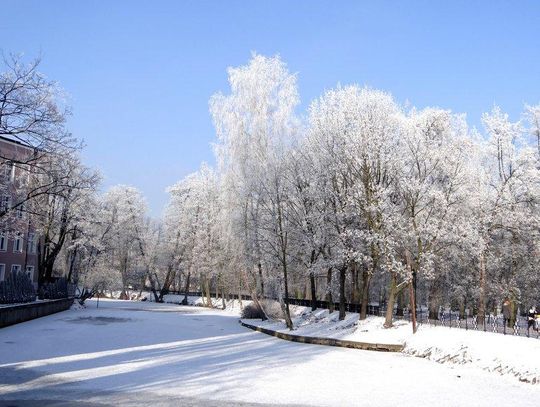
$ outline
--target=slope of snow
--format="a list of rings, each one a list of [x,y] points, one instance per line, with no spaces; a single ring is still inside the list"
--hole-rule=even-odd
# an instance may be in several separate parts
[[[505,375],[511,375],[522,381],[536,384],[540,383],[540,339],[530,338],[486,332],[457,329],[442,327],[422,326],[416,335],[411,335],[406,341],[405,353],[426,358],[440,363],[463,364],[470,364],[481,368],[485,370]]]
[[[235,312],[148,302],[101,300],[97,309],[95,300],[88,300],[86,308],[70,310],[13,326],[0,330],[0,400],[34,400],[37,406],[40,400],[64,400],[66,405],[77,405],[80,401],[113,405],[235,405],[241,402],[256,405],[365,406],[413,405],[418,406],[481,406],[506,405],[538,406],[539,388],[513,379],[458,364],[444,365],[402,354],[392,354],[288,342],[246,329],[240,325]],[[23,403],[7,402],[16,405]]]
[[[344,321],[339,321],[338,312],[330,313],[326,310],[312,311],[305,307],[293,307],[294,334],[317,337],[327,337],[361,342],[393,344],[405,344],[404,354],[421,357],[440,363],[467,365],[503,375],[511,375],[522,381],[535,384],[540,382],[540,340],[537,339],[492,333],[426,325],[419,326],[417,333],[413,335],[411,324],[406,321],[396,321],[393,328],[387,329],[383,328],[384,318],[371,316],[360,322],[356,313],[347,313]],[[282,332],[289,332],[283,321],[245,320],[250,324]]]
[[[324,337],[371,343],[400,344],[404,344],[406,340],[412,333],[412,331],[409,323],[405,321],[399,321],[395,322],[394,327],[389,329],[383,329],[384,318],[369,316],[363,321],[358,320],[359,315],[356,313],[347,313],[343,321],[339,321],[339,313],[336,311],[332,313],[325,309],[321,309],[314,311],[307,307],[296,306],[292,306],[291,309],[294,328],[292,333],[298,335],[318,337]],[[282,320],[271,320],[267,321],[253,320],[245,320],[250,324],[278,331],[289,332]]]

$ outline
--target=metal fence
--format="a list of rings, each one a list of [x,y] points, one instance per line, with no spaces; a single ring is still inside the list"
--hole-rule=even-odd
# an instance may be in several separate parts
[[[425,309],[418,308],[416,315],[418,325],[426,324],[451,328],[479,331],[498,333],[508,335],[530,337],[540,339],[540,332],[533,327],[529,328],[528,318],[523,316],[516,316],[515,320],[509,321],[504,319],[502,315],[487,314],[483,321],[476,315],[464,317],[457,311],[440,311],[438,314],[438,319],[429,318],[429,312]],[[387,309],[383,306],[369,304],[367,308],[367,314],[375,316],[385,316]],[[290,298],[288,300],[289,304],[310,307],[312,306],[312,301],[308,299]],[[361,304],[355,303],[345,303],[345,310],[348,312],[360,313]],[[403,315],[397,315],[397,308],[393,313],[395,319],[400,320],[411,320],[411,313],[406,309],[403,310]],[[244,294],[231,294],[225,297],[229,299],[234,299],[251,300],[251,296]],[[329,309],[329,301],[317,300],[316,307],[322,309]],[[188,292],[188,296],[203,296],[203,292]],[[335,311],[339,309],[339,302],[333,302]],[[169,292],[171,294],[186,295],[182,292]],[[217,297],[217,293],[211,293],[211,297]],[[265,297],[267,299],[277,299]]]

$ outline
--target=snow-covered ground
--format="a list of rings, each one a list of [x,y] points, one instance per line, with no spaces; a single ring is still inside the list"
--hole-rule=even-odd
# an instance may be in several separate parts
[[[510,375],[521,381],[540,385],[540,339],[519,337],[494,333],[424,325],[419,326],[417,333],[413,335],[411,323],[404,321],[396,321],[393,328],[387,329],[383,328],[384,318],[369,316],[365,321],[358,321],[358,313],[348,313],[343,321],[339,321],[338,312],[330,313],[326,310],[317,310],[313,312],[308,308],[296,306],[293,309],[294,334],[298,335],[318,337],[328,337],[361,342],[405,345],[404,353],[425,358],[440,363],[459,365],[486,370],[501,375]],[[282,321],[245,320],[250,324],[284,332],[290,332]]]
[[[0,400],[65,400],[68,405],[81,402],[114,405],[200,405],[209,406],[251,404],[338,406],[387,406],[404,405],[427,406],[488,406],[505,405],[538,406],[540,387],[518,381],[512,378],[457,364],[439,364],[425,359],[397,353],[383,353],[288,342],[244,328],[237,322],[237,310],[224,311],[147,302],[100,300],[99,309],[93,299],[86,309],[75,309],[16,325],[0,330]]]

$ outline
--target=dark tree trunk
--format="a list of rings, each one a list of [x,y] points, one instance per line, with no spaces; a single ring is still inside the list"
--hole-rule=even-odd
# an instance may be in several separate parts
[[[339,289],[340,293],[339,304],[339,320],[344,320],[345,318],[346,313],[345,304],[346,302],[345,291],[346,275],[347,267],[345,266],[340,269],[340,280]]]
[[[258,274],[259,276],[261,293],[260,293],[262,298],[264,298],[264,283],[262,270],[262,266],[260,262],[258,264]]]
[[[212,308],[213,308],[210,289],[210,279],[208,279],[205,275],[204,280],[205,284],[204,285],[206,293],[207,303],[207,307]]]
[[[309,275],[310,281],[311,301],[311,305],[312,311],[316,310],[317,308],[316,288],[314,272],[312,270]]]
[[[369,302],[369,289],[371,277],[367,269],[363,271],[362,276],[362,298],[361,303],[360,318],[361,320],[365,320],[367,315],[367,311]]]
[[[182,305],[188,305],[188,297],[190,282],[190,275],[191,275],[190,271],[188,271],[186,280],[185,289],[185,293],[184,298],[182,302]]]
[[[396,295],[398,291],[397,288],[397,279],[395,273],[391,273],[389,295],[387,305],[384,327],[389,328],[393,326],[393,312]]]
[[[404,316],[405,297],[404,292],[405,291],[401,291],[397,296],[397,301],[396,316]]]
[[[163,299],[164,295],[168,294],[170,290],[170,287],[175,279],[176,275],[175,277],[176,272],[173,269],[172,265],[170,265],[169,264],[167,273],[163,285],[160,290],[159,295],[159,302],[163,302]]]
[[[151,291],[154,296],[154,301],[157,303],[161,302],[160,299],[159,295],[156,289],[155,282],[150,272],[148,270],[147,272],[147,276],[149,280],[150,284],[150,287]]]
[[[289,329],[292,330],[293,328],[292,320],[290,315],[289,302],[288,276],[288,272],[286,263],[283,263],[284,283],[284,288],[285,314],[286,324]]]
[[[332,293],[332,267],[330,267],[327,272],[327,284],[326,291],[327,289],[326,296],[326,300],[328,304],[328,308],[330,313],[334,312],[334,305]]]
[[[478,319],[477,317],[478,324],[484,324],[485,320],[486,308],[486,271],[485,258],[485,254],[482,252],[479,259],[479,290],[478,313]]]

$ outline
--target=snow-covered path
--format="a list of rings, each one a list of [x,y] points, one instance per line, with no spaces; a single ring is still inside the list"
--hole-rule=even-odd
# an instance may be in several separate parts
[[[537,406],[540,402],[540,387],[468,367],[440,365],[430,361],[398,354],[390,354],[287,342],[240,327],[233,313],[167,304],[113,301],[101,301],[99,310],[91,300],[87,309],[68,311],[0,330],[0,406],[8,400],[42,400],[19,405],[44,405],[43,400],[64,400],[68,405],[76,400],[84,400],[87,406],[103,403],[113,405],[200,405],[204,406],[262,404],[336,406],[384,406],[405,405],[426,406],[491,406],[504,405]]]

